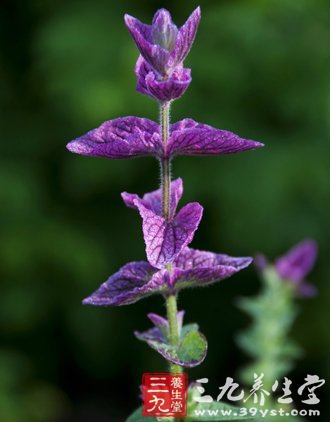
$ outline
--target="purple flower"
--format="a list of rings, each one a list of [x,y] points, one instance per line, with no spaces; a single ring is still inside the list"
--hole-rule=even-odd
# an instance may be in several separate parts
[[[195,38],[201,15],[199,6],[191,15],[182,27],[179,30],[172,21],[171,15],[167,10],[163,9],[158,10],[155,14],[151,25],[147,25],[132,16],[125,15],[125,23],[144,60],[157,72],[163,77],[167,78],[171,76],[175,70],[184,60],[188,54]]]
[[[233,133],[228,131],[217,129],[208,125],[196,122],[191,119],[185,119],[171,125],[169,138],[166,146],[161,142],[159,125],[148,119],[129,116],[104,122],[101,126],[70,142],[67,146],[68,150],[81,155],[94,156],[99,156],[114,159],[121,159],[145,156],[155,156],[159,158],[170,158],[176,155],[208,155],[231,154],[263,147],[261,143],[241,138]]]
[[[130,207],[138,210],[143,220],[143,233],[146,246],[147,257],[150,264],[157,268],[161,269],[173,261],[188,244],[192,241],[194,233],[197,229],[202,216],[203,209],[201,205],[197,203],[190,203],[185,206],[175,215],[176,208],[183,192],[182,180],[180,178],[171,183],[171,201],[170,218],[167,222],[162,215],[161,198],[161,188],[155,191],[144,195],[143,199],[139,198],[136,194],[123,193],[122,197],[126,205]]]
[[[249,257],[235,258],[230,256],[192,249],[187,247],[191,241],[200,221],[202,213],[202,207],[196,203],[188,204],[175,214],[177,206],[183,192],[182,179],[177,179],[171,183],[171,211],[170,220],[166,222],[161,215],[161,189],[147,194],[141,199],[135,194],[122,193],[123,199],[127,206],[138,209],[143,219],[143,230],[146,247],[148,262],[133,262],[126,265],[113,275],[91,296],[84,300],[84,304],[89,304],[102,306],[123,305],[133,303],[142,298],[154,293],[171,294],[187,287],[204,286],[229,277],[249,265],[253,259]]]
[[[182,64],[179,64],[173,72],[170,78],[163,79],[158,73],[154,71],[152,67],[140,56],[135,67],[135,71],[137,78],[137,91],[141,93],[149,96],[161,102],[171,101],[180,98],[185,92],[192,81],[190,69],[183,68]]]
[[[313,240],[308,239],[301,242],[288,251],[286,254],[278,258],[275,262],[275,268],[279,276],[283,279],[290,281],[296,288],[299,295],[306,297],[314,296],[317,292],[316,287],[305,281],[305,278],[314,266],[317,256],[317,243]]]

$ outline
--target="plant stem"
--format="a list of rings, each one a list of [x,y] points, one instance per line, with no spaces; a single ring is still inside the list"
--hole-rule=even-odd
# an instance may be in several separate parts
[[[164,146],[165,156],[161,161],[161,173],[162,195],[162,208],[163,216],[167,222],[170,218],[171,190],[171,182],[170,163],[170,159],[166,157],[166,152],[167,144],[169,137],[170,115],[170,102],[166,102],[161,104],[160,109],[160,118],[161,138]]]
[[[177,299],[175,295],[169,295],[166,300],[167,314],[169,325],[169,339],[172,346],[177,347],[179,343],[179,334],[177,320]],[[170,367],[170,371],[174,373],[178,373],[182,372],[182,368],[179,366],[171,363]]]
[[[170,102],[165,102],[160,105],[160,133],[164,148],[165,156],[161,161],[161,175],[162,197],[162,212],[166,221],[169,221],[171,214],[171,184],[170,161],[166,153],[167,143],[169,138],[170,118]],[[177,347],[179,342],[179,334],[177,320],[177,300],[176,295],[172,294],[166,298],[167,317],[169,324],[169,339],[172,346]],[[170,364],[170,371],[174,373],[182,372],[182,368],[178,365]],[[171,264],[169,264],[167,269],[171,272]]]

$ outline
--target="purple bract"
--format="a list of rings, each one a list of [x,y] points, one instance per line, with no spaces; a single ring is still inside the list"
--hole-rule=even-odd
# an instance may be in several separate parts
[[[191,74],[191,70],[184,68],[180,63],[173,72],[170,78],[163,79],[158,73],[154,71],[152,67],[140,56],[136,64],[135,71],[137,78],[137,91],[141,93],[149,96],[161,102],[171,101],[180,98],[185,92],[192,81]]]
[[[305,280],[305,278],[312,269],[316,261],[318,248],[315,240],[307,239],[302,241],[289,250],[286,254],[276,259],[274,263],[275,270],[280,278],[290,283],[294,287],[297,294],[302,297],[313,297],[317,292],[316,287]],[[267,259],[264,255],[256,255],[254,262],[257,268],[261,273],[266,270],[270,265]]]
[[[152,294],[159,293],[167,295],[172,294],[184,288],[201,286],[202,287],[229,277],[248,266],[252,262],[252,258],[248,257],[239,257],[237,258],[226,255],[192,249],[187,247],[181,253],[173,263],[171,270],[164,269],[159,270],[146,262],[134,262],[127,264],[105,282],[90,296],[83,301],[84,304],[99,306],[113,306],[128,305]]]
[[[111,277],[93,294],[83,301],[87,304],[105,306],[130,304],[153,293],[171,294],[184,288],[196,286],[204,286],[229,277],[249,265],[253,259],[249,257],[235,258],[230,256],[192,249],[187,247],[191,241],[200,221],[202,213],[202,207],[196,203],[189,204],[182,208],[179,213],[175,214],[177,206],[183,192],[182,179],[177,179],[171,183],[171,198],[170,221],[165,221],[161,214],[161,189],[144,195],[142,199],[135,194],[122,193],[122,197],[127,206],[138,209],[143,219],[143,230],[146,247],[148,262],[134,262],[127,264]]]
[[[185,206],[175,215],[176,208],[183,192],[183,186],[181,178],[171,183],[171,212],[169,222],[162,216],[161,201],[161,188],[155,191],[144,195],[143,199],[139,198],[136,194],[131,194],[124,192],[122,195],[124,201],[127,206],[138,209],[143,221],[143,231],[146,248],[147,257],[150,264],[156,268],[161,269],[173,261],[188,244],[192,241],[194,233],[197,229],[202,216],[203,209],[201,205],[197,203],[190,203]]]
[[[161,169],[161,188],[142,196],[125,192],[121,195],[126,205],[138,211],[142,219],[142,228],[146,249],[147,261],[131,262],[123,266],[82,303],[98,306],[118,306],[131,304],[150,295],[162,294],[166,301],[167,319],[155,314],[148,314],[155,327],[143,332],[136,332],[136,336],[147,343],[171,363],[170,370],[177,373],[177,366],[194,367],[203,361],[207,352],[207,341],[196,324],[183,325],[183,312],[177,312],[177,295],[180,290],[190,287],[206,286],[229,277],[250,265],[252,257],[235,257],[189,248],[202,217],[203,207],[197,202],[187,203],[177,212],[177,207],[183,193],[183,184],[180,178],[171,182],[171,159],[177,155],[210,155],[231,154],[259,148],[264,144],[242,138],[231,132],[200,123],[188,118],[172,124],[170,120],[170,103],[184,95],[192,80],[190,69],[184,67],[184,62],[194,42],[201,15],[199,6],[179,29],[173,22],[170,13],[163,8],[157,11],[150,26],[131,16],[125,15],[126,25],[140,53],[135,68],[138,92],[151,97],[159,103],[160,115],[159,124],[146,118],[130,116],[107,121],[67,145],[68,150],[81,155],[120,159],[125,159],[144,156],[153,156],[158,159]]]
[[[199,6],[191,15],[182,27],[179,30],[172,21],[171,15],[167,10],[163,9],[158,10],[155,14],[151,25],[147,25],[132,16],[125,15],[125,23],[136,45],[145,61],[160,75],[165,78],[170,77],[178,66],[184,61],[190,50],[196,35],[201,15]]]
[[[301,242],[288,251],[286,254],[278,258],[275,262],[275,267],[277,272],[282,279],[289,280],[296,287],[298,294],[305,297],[314,296],[317,291],[313,285],[305,281],[305,277],[312,269],[316,261],[318,248],[316,242],[310,239],[308,239]]]
[[[148,119],[129,116],[104,122],[101,126],[70,142],[67,146],[68,150],[81,155],[92,156],[99,156],[114,159],[122,159],[143,156],[155,156],[159,158],[170,158],[176,155],[213,155],[237,153],[262,147],[263,143],[244,139],[231,132],[217,129],[208,125],[196,122],[191,119],[185,119],[171,125],[170,136],[166,145],[161,143],[159,125]]]

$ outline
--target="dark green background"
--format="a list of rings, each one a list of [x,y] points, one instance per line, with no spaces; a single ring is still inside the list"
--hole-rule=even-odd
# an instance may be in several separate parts
[[[153,297],[129,307],[106,309],[81,306],[81,300],[124,263],[145,258],[140,219],[137,214],[124,206],[119,195],[123,191],[143,193],[156,188],[159,181],[157,162],[149,158],[121,161],[74,156],[65,149],[66,143],[106,120],[126,115],[135,115],[157,119],[158,111],[154,101],[135,92],[134,66],[138,53],[122,21],[125,11],[149,23],[157,7],[166,6],[181,25],[198,3],[194,1],[56,1],[46,0],[12,1],[2,1],[0,27],[1,35],[0,98],[1,103],[0,206],[1,239],[0,244],[0,321],[1,337],[0,360],[0,422],[85,422],[121,421],[139,403],[138,388],[142,372],[165,370],[163,359],[134,338],[132,330],[148,328],[147,311],[165,312],[161,298]],[[201,202],[205,208],[202,222],[193,242],[194,247],[236,255],[253,255],[260,250],[273,259],[305,236],[316,238],[320,248],[319,259],[310,279],[320,289],[316,299],[301,301],[301,312],[291,334],[306,352],[291,376],[298,384],[309,373],[329,376],[329,302],[330,168],[329,164],[330,94],[330,3],[325,0],[209,1],[201,1],[203,17],[194,47],[185,65],[192,68],[193,82],[183,99],[173,105],[172,121],[188,117],[264,142],[267,148],[234,156],[198,158],[180,157],[174,161],[173,177],[181,176],[186,184],[182,203],[194,200]],[[246,359],[234,343],[235,334],[250,323],[248,318],[235,307],[238,296],[253,294],[260,286],[253,267],[212,288],[183,292],[179,307],[186,309],[186,322],[198,321],[209,342],[209,354],[204,364],[190,373],[191,378],[210,377],[210,393],[214,395],[227,376],[233,376]],[[322,409],[326,421],[325,393]]]

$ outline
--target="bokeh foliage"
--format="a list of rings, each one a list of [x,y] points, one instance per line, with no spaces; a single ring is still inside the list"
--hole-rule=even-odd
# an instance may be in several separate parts
[[[97,421],[121,421],[139,403],[137,389],[142,371],[163,370],[161,358],[138,342],[132,335],[133,330],[147,328],[146,311],[165,312],[161,299],[152,298],[131,307],[112,309],[96,309],[81,306],[80,302],[121,265],[130,260],[145,259],[139,218],[122,204],[119,193],[123,190],[142,193],[155,188],[158,182],[158,164],[149,158],[118,162],[74,156],[65,151],[66,142],[109,119],[125,115],[137,115],[157,119],[158,112],[153,101],[136,93],[133,69],[137,54],[123,23],[123,14],[127,12],[147,22],[158,7],[166,6],[180,24],[198,3],[191,0],[181,2],[137,1],[5,0],[1,9],[0,96],[1,111],[0,200],[1,241],[0,246],[0,324],[1,334],[0,365],[0,419],[6,422]],[[174,176],[182,176],[185,183],[184,201],[199,200],[205,207],[204,218],[194,242],[195,247],[238,255],[246,255],[261,251],[274,258],[303,237],[314,237],[320,244],[320,257],[311,278],[321,291],[317,298],[306,302],[292,335],[306,352],[291,376],[301,382],[306,373],[329,374],[328,304],[330,297],[329,280],[330,194],[329,136],[330,122],[330,3],[326,0],[205,0],[201,2],[203,17],[196,43],[186,63],[193,70],[193,82],[186,94],[173,108],[173,121],[187,116],[267,143],[263,150],[230,157],[196,158],[177,158],[174,163]],[[191,377],[208,376],[215,392],[227,375],[232,376],[245,359],[236,348],[232,335],[250,322],[233,305],[236,297],[251,294],[258,290],[258,280],[252,268],[221,284],[201,291],[194,290],[181,295],[180,306],[187,309],[187,322],[197,320],[209,341],[209,354],[204,364],[191,373]]]

